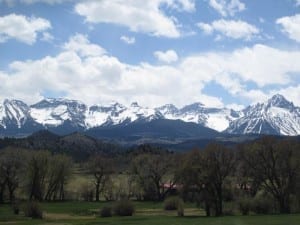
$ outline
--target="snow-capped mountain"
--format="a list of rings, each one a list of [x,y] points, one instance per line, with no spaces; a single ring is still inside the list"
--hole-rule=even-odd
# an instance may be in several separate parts
[[[91,128],[118,125],[124,125],[136,122],[149,122],[158,119],[164,119],[163,115],[155,109],[139,106],[136,102],[127,107],[116,102],[105,105],[96,105],[88,106],[79,101],[64,99],[52,99],[48,98],[30,106],[21,101],[13,100],[5,100],[2,105],[0,104],[0,136],[4,136],[2,134],[11,133],[9,130],[18,128],[19,133],[24,134],[23,128],[27,123],[31,124],[35,128],[31,133],[39,129],[48,129],[56,131],[60,129],[67,129],[67,131],[87,130]]]
[[[167,120],[168,119],[172,120],[177,119],[187,122],[193,122],[218,131],[220,132],[225,130],[229,125],[229,123],[235,120],[241,116],[241,112],[238,112],[231,109],[221,108],[209,108],[200,103],[194,103],[186,106],[181,109],[177,109],[174,105],[167,105],[157,108],[164,116]]]
[[[133,122],[142,121],[151,121],[151,120],[163,118],[163,115],[155,109],[148,108],[144,108],[140,106],[135,102],[130,105],[130,107],[126,107],[116,102],[110,103],[112,104],[102,106],[98,105],[91,106],[87,112],[86,110],[85,118],[86,116],[85,123],[87,128],[91,128],[101,126],[106,126],[122,124],[128,124]]]
[[[85,117],[84,115],[87,109],[86,105],[78,101],[73,100],[61,99],[45,99],[35,104],[30,107],[30,116],[38,123],[46,127],[49,126],[54,126],[54,127],[62,125],[66,121],[68,121],[75,126],[81,127],[85,127]]]
[[[5,100],[1,106],[0,104],[0,126],[4,127],[5,128],[9,126],[13,126],[19,128],[20,128],[27,122],[27,118],[31,117],[30,116],[29,112],[30,110],[29,106],[28,106],[24,103],[22,101],[14,100]]]
[[[265,134],[288,135],[292,136],[296,135],[300,135],[300,107],[295,107],[293,103],[288,101],[281,95],[274,95],[272,98],[265,102],[250,106],[243,110],[244,116],[236,120],[231,122],[226,132],[234,134],[248,134],[252,133],[259,134]]]
[[[251,134],[249,133],[262,134],[293,135],[300,135],[300,109],[280,95],[276,95],[266,102],[250,106],[241,111],[237,111],[226,108],[211,108],[199,103],[192,104],[179,108],[171,104],[166,105],[156,108],[149,108],[133,103],[129,106],[125,106],[116,102],[103,105],[93,105],[89,106],[81,102],[75,100],[61,99],[45,99],[33,105],[29,106],[22,101],[14,100],[5,100],[0,106],[0,136],[10,135],[15,136],[30,134],[41,129],[47,129],[63,133],[88,130],[94,128],[103,127],[107,128],[118,125],[123,126],[140,123],[146,124],[153,121],[160,120],[180,121],[194,123],[200,126],[223,132],[234,134]]]

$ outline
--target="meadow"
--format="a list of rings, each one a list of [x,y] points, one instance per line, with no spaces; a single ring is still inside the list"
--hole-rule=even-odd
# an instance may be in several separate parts
[[[300,214],[280,215],[255,215],[243,216],[239,215],[235,216],[211,217],[205,217],[205,212],[192,204],[185,205],[185,217],[178,217],[176,211],[164,211],[162,203],[146,202],[134,202],[135,208],[136,210],[134,215],[130,217],[122,217],[116,216],[104,218],[100,217],[99,210],[105,205],[114,203],[112,202],[101,202],[97,203],[93,202],[52,202],[50,203],[41,203],[41,206],[44,212],[44,217],[42,220],[38,219],[30,219],[25,217],[21,211],[19,215],[14,215],[10,205],[1,205],[0,210],[0,224],[33,225],[67,225],[71,224],[80,225],[98,225],[105,224],[110,225],[127,224],[133,225],[137,224],[150,225],[164,225],[168,224],[177,225],[187,224],[194,225],[272,225],[300,225]]]

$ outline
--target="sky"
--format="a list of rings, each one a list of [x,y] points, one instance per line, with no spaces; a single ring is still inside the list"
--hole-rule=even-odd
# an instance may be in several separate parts
[[[0,99],[20,99],[31,105],[44,98],[65,98],[79,100],[88,104],[102,104],[114,101],[127,105],[134,101],[144,106],[155,107],[170,103],[180,107],[198,101],[210,107],[225,107],[240,109],[250,104],[263,101],[278,93],[283,95],[300,107],[300,0],[0,0]]]

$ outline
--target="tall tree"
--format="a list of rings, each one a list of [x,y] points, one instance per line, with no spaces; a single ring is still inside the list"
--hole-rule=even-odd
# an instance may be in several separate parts
[[[87,163],[87,167],[88,173],[93,175],[93,177],[95,188],[95,193],[96,201],[100,201],[100,195],[103,191],[106,184],[109,179],[109,178],[113,171],[113,161],[110,159],[101,155],[95,155],[97,156],[92,156]]]
[[[7,148],[7,149],[3,151],[0,157],[0,169],[1,179],[0,177],[1,183],[0,182],[1,187],[1,191],[3,191],[4,186],[2,185],[6,185],[9,193],[9,198],[12,203],[15,199],[15,192],[19,185],[22,174],[23,168],[24,168],[25,160],[24,155],[20,149],[12,148]],[[3,194],[4,193],[0,193],[2,196]]]
[[[65,185],[71,174],[72,170],[72,162],[71,158],[64,155],[54,155],[50,160],[49,167],[49,171],[47,177],[47,185],[46,189],[45,200],[64,200],[65,192]]]
[[[174,178],[171,176],[172,171],[172,162],[171,155],[168,160],[164,155],[156,154],[143,154],[135,157],[132,162],[132,168],[131,166],[132,173],[137,181],[144,191],[145,197],[153,200],[162,200],[165,196],[170,190],[175,183]],[[165,187],[165,182],[168,182],[168,187]],[[168,178],[167,179],[167,175],[171,175]]]
[[[214,200],[215,216],[219,216],[223,214],[223,195],[225,182],[228,177],[233,173],[235,166],[235,156],[233,151],[219,144],[214,143],[209,145],[205,148],[203,152],[202,165],[202,170],[205,183],[205,190],[213,196]]]
[[[277,140],[271,137],[265,137],[253,144],[246,146],[243,151],[243,159],[250,169],[251,177],[259,182],[265,191],[272,195],[277,202],[281,213],[290,213],[290,196],[296,188],[297,180],[299,177],[300,162],[298,148],[297,144],[289,140]]]
[[[204,185],[206,181],[204,175],[202,162],[203,160],[203,153],[197,149],[192,150],[194,151],[189,152],[182,157],[182,162],[178,164],[179,166],[176,172],[177,180],[183,185],[182,190],[182,194],[185,195],[192,192],[193,196],[198,195],[198,198],[192,198],[199,203],[203,201],[205,206],[206,215],[209,216],[211,215],[211,205],[212,199],[210,195],[206,190]]]
[[[49,152],[45,151],[39,151],[35,152],[32,152],[27,166],[28,178],[28,183],[29,199],[31,200],[35,200],[42,201],[44,197],[45,188],[48,172],[50,161],[51,155]]]

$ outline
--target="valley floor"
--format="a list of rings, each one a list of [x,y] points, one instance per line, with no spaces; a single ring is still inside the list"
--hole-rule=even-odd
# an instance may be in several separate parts
[[[199,225],[300,225],[300,214],[282,215],[261,215],[239,216],[226,216],[217,218],[213,217],[208,218],[204,216],[204,212],[193,205],[189,204],[185,206],[185,217],[179,217],[176,215],[176,211],[172,212],[163,211],[162,203],[136,202],[135,204],[136,212],[134,216],[130,217],[119,217],[115,216],[107,218],[101,218],[98,214],[100,208],[101,208],[108,203],[69,202],[62,203],[43,203],[42,206],[44,213],[44,219],[42,220],[30,219],[26,218],[21,214],[17,216],[13,215],[12,211],[9,205],[0,205],[0,225],[5,224],[28,225],[67,225],[71,224],[84,225],[96,225],[100,224],[115,225],[123,224],[132,225],[138,224],[149,225],[180,225],[184,224]]]

